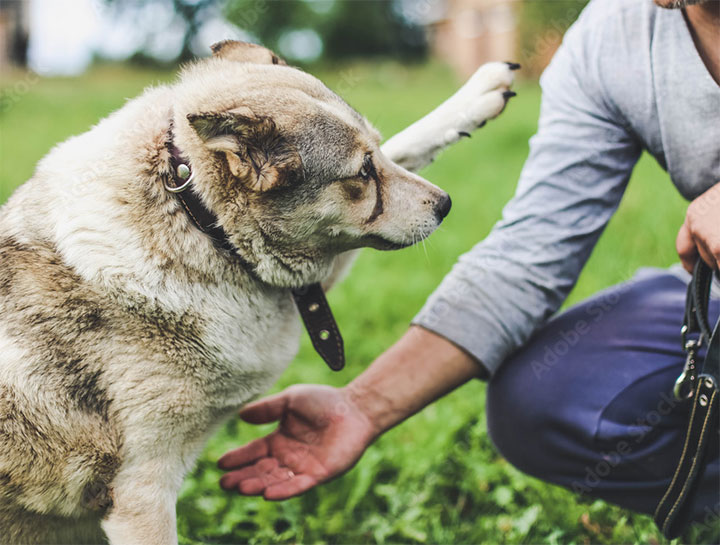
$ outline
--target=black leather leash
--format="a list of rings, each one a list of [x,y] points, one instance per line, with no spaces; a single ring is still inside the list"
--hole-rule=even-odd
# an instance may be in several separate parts
[[[718,415],[720,375],[720,319],[712,331],[709,321],[708,311],[713,274],[713,270],[699,259],[694,271],[688,290],[682,337],[683,347],[687,354],[685,368],[676,382],[674,393],[677,398],[691,400],[692,408],[682,452],[677,468],[669,486],[655,511],[655,522],[668,539],[677,538],[690,522],[690,501],[705,469],[708,446],[712,441],[717,441],[719,426]],[[707,350],[702,367],[698,372],[698,351],[707,341]]]
[[[293,298],[315,349],[330,368],[335,371],[343,369],[345,363],[344,346],[343,340],[320,283],[318,283],[291,290]],[[218,223],[217,216],[208,209],[192,189],[194,174],[188,161],[182,157],[180,150],[175,146],[170,136],[167,146],[171,159],[172,172],[165,184],[165,189],[175,195],[192,222],[198,229],[209,237],[217,247],[231,253],[234,257],[242,262],[244,267],[256,278],[253,268],[237,251],[230,241],[226,232]]]

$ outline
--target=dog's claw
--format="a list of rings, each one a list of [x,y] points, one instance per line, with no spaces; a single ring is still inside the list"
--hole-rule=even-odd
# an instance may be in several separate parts
[[[471,138],[471,134],[467,132],[461,131],[458,133],[462,138],[463,136],[466,137]]]
[[[483,127],[487,124],[487,120],[483,120],[477,127],[478,129]]]
[[[517,95],[518,94],[513,91],[510,90],[504,91],[502,95],[505,100],[507,100]]]
[[[510,62],[506,62],[510,70],[519,70],[521,67],[522,66],[518,63]]]

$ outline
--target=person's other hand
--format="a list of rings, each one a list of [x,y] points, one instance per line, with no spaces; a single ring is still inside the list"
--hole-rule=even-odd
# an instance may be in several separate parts
[[[720,183],[717,183],[689,204],[685,220],[678,234],[676,241],[676,248],[685,269],[692,272],[695,263],[699,257],[714,269],[718,269],[720,265]]]
[[[342,474],[354,465],[377,434],[370,421],[353,401],[349,390],[315,385],[295,385],[280,393],[247,405],[239,412],[242,419],[253,424],[263,424],[280,420],[277,429],[268,435],[230,452],[221,457],[218,464],[221,469],[230,470],[221,478],[220,485],[227,490],[235,490],[244,495],[262,495],[269,500],[281,500],[298,495],[319,484]]]

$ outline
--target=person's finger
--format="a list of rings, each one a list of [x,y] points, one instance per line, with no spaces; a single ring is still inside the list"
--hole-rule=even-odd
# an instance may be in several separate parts
[[[269,474],[279,466],[278,460],[272,458],[262,458],[254,464],[228,473],[222,477],[220,483],[222,488],[227,489],[235,488],[238,483],[244,480],[255,478],[262,478],[267,474]]]
[[[269,449],[267,438],[263,437],[255,440],[237,449],[225,453],[218,461],[218,467],[221,469],[231,469],[249,464],[268,455]]]
[[[221,485],[223,489],[230,490],[237,488],[238,492],[245,495],[256,495],[261,493],[265,488],[288,480],[294,478],[295,473],[287,467],[279,466],[276,460],[267,458],[260,461],[253,466],[244,468],[240,470],[231,472],[221,478]]]
[[[257,478],[253,478],[244,480],[238,483],[237,488],[239,494],[248,496],[261,495],[266,488],[266,485],[263,479]]]
[[[263,495],[266,500],[274,501],[283,500],[303,493],[313,487],[318,483],[315,478],[305,474],[297,475],[286,481],[268,486],[265,490]]]
[[[239,481],[239,477],[237,475],[238,472],[230,472],[223,475],[220,479],[219,483],[221,488],[225,490],[231,490],[236,487]]]
[[[715,228],[704,241],[704,246],[707,251],[711,257],[711,267],[717,270],[720,270],[720,232]]]
[[[240,418],[249,423],[256,424],[265,424],[279,420],[287,406],[288,398],[285,392],[279,393],[249,404],[240,410],[239,414]]]
[[[692,272],[695,263],[698,257],[698,251],[696,247],[695,242],[687,225],[687,221],[681,226],[676,239],[676,249],[683,266],[688,272]]]
[[[238,484],[238,492],[245,495],[255,495],[259,494],[269,487],[285,482],[291,479],[295,478],[295,474],[288,467],[276,467],[271,471],[266,473],[262,473],[256,477],[253,477],[241,480]]]
[[[695,238],[696,247],[702,260],[712,268],[714,269],[717,268],[716,260],[713,254],[709,249],[705,241],[698,238]]]
[[[244,474],[240,473],[245,470],[240,470],[227,473],[221,477],[220,482],[220,486],[225,490],[234,490],[243,479]]]

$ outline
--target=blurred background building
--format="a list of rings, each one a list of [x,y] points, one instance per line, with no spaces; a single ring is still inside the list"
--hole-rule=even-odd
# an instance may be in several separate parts
[[[442,18],[429,25],[431,45],[433,53],[454,68],[461,76],[466,77],[473,73],[477,67],[486,62],[496,60],[513,60],[518,58],[518,20],[521,1],[516,0],[445,0]]]
[[[1,0],[0,5],[0,69],[5,66],[14,65],[22,67],[26,66],[29,34],[30,30],[29,2],[17,0]]]
[[[221,39],[233,38],[261,43],[273,49],[293,63],[306,64],[386,57],[409,62],[435,57],[450,64],[460,76],[466,76],[482,63],[491,60],[514,60],[525,64],[525,74],[540,72],[560,42],[563,32],[577,16],[587,0],[0,0],[0,66],[27,66],[41,74],[77,74],[95,62],[120,60],[148,64],[173,64],[200,55],[206,55],[210,44]]]

